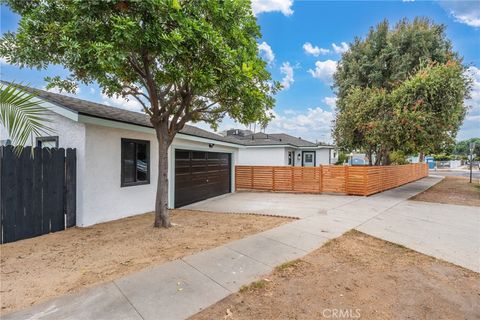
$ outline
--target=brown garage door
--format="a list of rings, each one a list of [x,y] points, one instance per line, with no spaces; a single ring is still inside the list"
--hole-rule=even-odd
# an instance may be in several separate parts
[[[201,151],[181,150],[175,150],[175,207],[179,207],[202,200],[230,192],[231,178],[231,159],[230,154],[226,153],[205,152]]]

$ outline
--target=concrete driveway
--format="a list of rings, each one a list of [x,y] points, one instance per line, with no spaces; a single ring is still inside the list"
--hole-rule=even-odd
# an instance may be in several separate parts
[[[209,199],[182,207],[183,209],[229,213],[251,213],[277,215],[304,218],[319,214],[326,214],[327,210],[342,206],[343,205],[360,199],[363,197],[335,195],[296,194],[290,193],[251,192],[250,192],[237,192]]]

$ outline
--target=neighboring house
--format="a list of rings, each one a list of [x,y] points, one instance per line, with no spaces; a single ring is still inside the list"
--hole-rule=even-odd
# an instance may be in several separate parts
[[[334,146],[325,144],[314,143],[306,140],[281,133],[277,134],[257,133],[253,133],[248,130],[232,129],[225,132],[226,137],[231,137],[247,147],[239,149],[238,156],[238,164],[243,165],[260,165],[283,166],[304,166],[308,167],[333,164],[337,161],[337,154]]]

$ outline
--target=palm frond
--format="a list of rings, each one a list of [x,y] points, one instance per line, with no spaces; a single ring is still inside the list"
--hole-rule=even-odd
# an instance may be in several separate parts
[[[22,147],[25,146],[30,137],[33,146],[33,137],[52,132],[54,131],[45,124],[51,121],[47,119],[48,114],[48,110],[41,105],[41,101],[35,98],[34,94],[28,93],[19,86],[15,84],[0,84],[0,122],[4,125],[13,145]]]

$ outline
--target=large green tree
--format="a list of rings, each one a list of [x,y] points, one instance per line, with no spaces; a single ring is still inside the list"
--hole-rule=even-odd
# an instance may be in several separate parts
[[[422,152],[435,152],[452,142],[463,120],[466,109],[462,100],[469,95],[469,79],[465,76],[461,58],[452,49],[451,42],[446,38],[444,26],[435,24],[428,19],[417,18],[412,22],[403,19],[391,29],[386,20],[370,30],[365,39],[356,38],[347,52],[343,54],[334,77],[334,88],[338,96],[337,112],[333,134],[338,146],[346,150],[364,150],[370,159],[376,158],[375,164],[388,164],[390,151],[397,150],[407,153]]]
[[[95,81],[106,94],[135,98],[143,107],[155,130],[159,148],[159,171],[155,209],[155,226],[171,227],[167,208],[168,190],[167,174],[168,170],[167,151],[176,134],[190,121],[205,121],[215,127],[220,119],[226,114],[241,123],[267,122],[274,103],[273,94],[278,88],[278,84],[272,82],[264,61],[259,58],[257,44],[260,32],[248,0],[106,0],[102,1],[38,0],[5,0],[11,9],[21,16],[18,31],[5,33],[0,41],[0,55],[12,64],[28,67],[46,68],[50,64],[62,65],[71,72],[67,79],[51,78],[49,86],[57,86],[69,90],[75,89],[77,83],[89,84]]]

